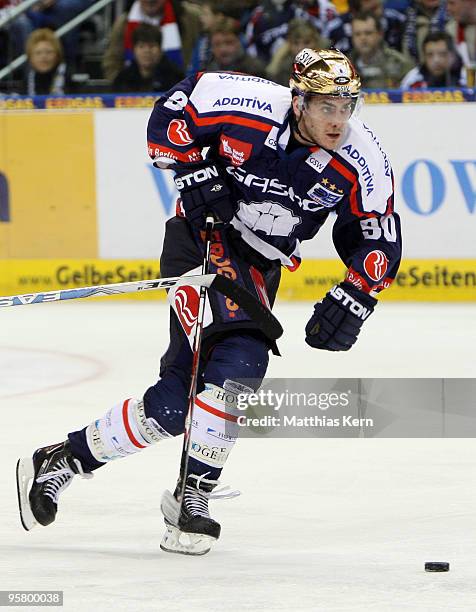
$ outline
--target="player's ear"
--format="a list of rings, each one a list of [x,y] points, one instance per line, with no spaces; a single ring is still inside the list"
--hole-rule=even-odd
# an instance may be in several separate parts
[[[297,95],[292,97],[292,105],[294,114],[296,115],[300,113],[304,110],[304,101],[302,97]]]

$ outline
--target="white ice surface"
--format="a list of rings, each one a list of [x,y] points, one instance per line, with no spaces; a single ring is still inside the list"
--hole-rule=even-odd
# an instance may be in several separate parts
[[[378,611],[476,610],[476,445],[472,439],[322,439],[240,440],[230,458],[222,479],[244,493],[238,499],[214,503],[212,513],[222,524],[222,536],[211,553],[199,559],[170,555],[158,550],[163,529],[159,506],[161,492],[174,485],[182,441],[169,441],[98,471],[92,481],[75,480],[62,499],[56,524],[27,533],[19,526],[13,470],[18,456],[30,454],[36,447],[64,439],[67,432],[83,426],[123,398],[138,395],[155,379],[159,357],[166,345],[166,307],[151,303],[76,302],[0,310],[0,495],[0,589],[64,589],[65,611],[255,610]],[[280,346],[284,357],[272,359],[269,375],[335,377],[475,377],[476,306],[380,304],[353,350],[343,355],[314,351],[304,344],[302,330],[312,305],[281,305],[277,311],[287,330]],[[446,574],[427,574],[423,570],[425,560],[449,561],[452,569]]]

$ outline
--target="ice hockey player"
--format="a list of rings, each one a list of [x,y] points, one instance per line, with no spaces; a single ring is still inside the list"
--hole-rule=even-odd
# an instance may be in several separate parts
[[[305,49],[296,56],[289,89],[257,77],[234,73],[200,73],[184,80],[156,101],[148,126],[149,155],[157,167],[175,170],[175,183],[180,194],[176,215],[167,222],[160,269],[165,277],[199,272],[203,256],[203,230],[205,214],[211,212],[217,221],[211,247],[210,272],[224,273],[272,306],[278,288],[281,265],[294,270],[300,265],[299,242],[314,238],[330,214],[334,212],[333,239],[337,252],[347,268],[346,276],[317,303],[305,329],[305,342],[318,350],[345,351],[353,346],[364,322],[374,310],[379,292],[391,284],[399,265],[401,248],[399,217],[393,210],[393,177],[390,162],[375,133],[356,116],[360,97],[360,79],[346,56],[334,49],[322,51]],[[220,525],[209,516],[209,499],[226,496],[216,484],[238,435],[236,394],[256,390],[266,372],[270,346],[255,323],[231,299],[210,290],[205,319],[201,361],[183,503],[180,507],[176,495],[166,491],[161,505],[167,528],[161,547],[169,551],[196,555],[207,552],[220,533]],[[86,476],[112,460],[129,455],[184,431],[191,370],[191,347],[197,314],[198,292],[194,287],[182,287],[168,293],[171,304],[170,344],[161,362],[160,379],[139,398],[124,399],[82,430],[69,433],[65,442],[36,449],[32,458],[19,460],[17,471],[19,498],[23,525],[28,530],[36,524],[47,525],[55,520],[59,495],[76,475]]]

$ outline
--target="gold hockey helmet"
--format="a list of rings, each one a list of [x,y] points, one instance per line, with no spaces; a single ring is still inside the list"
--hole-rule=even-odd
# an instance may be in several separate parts
[[[316,50],[305,48],[296,55],[289,84],[292,91],[298,95],[306,96],[306,94],[313,95],[317,94],[344,97],[359,98],[361,83],[360,78],[350,60],[338,49]]]

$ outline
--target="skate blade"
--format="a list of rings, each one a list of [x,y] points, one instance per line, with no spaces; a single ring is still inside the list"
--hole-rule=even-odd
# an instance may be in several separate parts
[[[178,525],[179,516],[180,512],[180,505],[172,493],[167,489],[163,494],[161,501],[161,511],[165,518],[167,522],[173,525]]]
[[[166,531],[161,542],[160,547],[163,551],[193,556],[199,556],[208,553],[216,539],[204,534],[188,533],[181,531],[179,528],[172,525],[167,525]]]
[[[160,548],[167,552],[196,556],[203,555],[209,552],[213,543],[216,539],[208,535],[196,533],[189,533],[181,531],[177,526],[180,512],[180,505],[174,496],[170,491],[166,490],[162,496],[161,505],[161,510],[166,522],[166,531],[160,544]]]
[[[23,528],[27,531],[29,531],[38,525],[38,524],[31,511],[28,495],[28,486],[30,482],[34,477],[33,459],[29,458],[18,459],[16,470],[17,491],[20,517]]]

